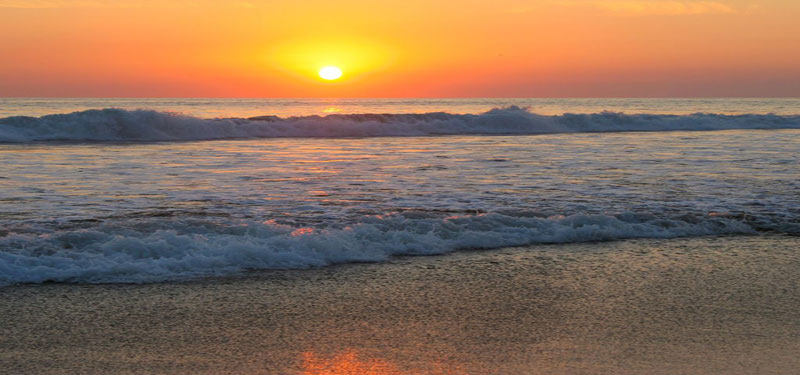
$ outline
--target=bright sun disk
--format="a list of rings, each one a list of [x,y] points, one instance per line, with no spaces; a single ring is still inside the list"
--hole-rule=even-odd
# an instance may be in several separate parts
[[[339,78],[342,76],[342,72],[340,68],[333,66],[327,66],[319,69],[319,76],[326,80],[334,80]]]

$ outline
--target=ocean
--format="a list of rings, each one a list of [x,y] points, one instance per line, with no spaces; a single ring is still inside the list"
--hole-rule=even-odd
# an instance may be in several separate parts
[[[241,275],[253,270],[306,269],[345,263],[390,262],[398,256],[446,254],[461,250],[544,244],[593,243],[630,239],[674,239],[708,236],[798,236],[800,224],[800,99],[0,99],[0,286],[34,283],[146,283]]]

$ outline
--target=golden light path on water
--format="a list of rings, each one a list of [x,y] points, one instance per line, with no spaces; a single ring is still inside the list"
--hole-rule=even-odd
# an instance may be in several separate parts
[[[403,375],[408,373],[389,361],[378,358],[371,358],[354,349],[350,349],[331,355],[323,355],[312,352],[305,352],[301,354],[302,364],[301,363],[302,375]],[[427,364],[428,368],[425,370],[425,374],[436,375],[465,375],[468,374],[455,368],[449,367],[440,363]]]

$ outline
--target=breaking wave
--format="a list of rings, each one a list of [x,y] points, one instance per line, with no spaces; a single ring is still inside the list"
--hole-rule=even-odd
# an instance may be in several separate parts
[[[681,217],[667,218],[644,214],[626,213],[615,215],[580,215],[549,217],[495,213],[445,217],[429,213],[408,211],[384,216],[366,216],[354,225],[338,228],[321,228],[290,226],[271,221],[214,222],[205,220],[146,219],[95,224],[89,227],[38,230],[34,228],[2,231],[0,238],[0,285],[51,281],[93,283],[140,283],[229,274],[254,269],[299,269],[351,262],[379,262],[398,255],[442,254],[460,249],[477,248],[493,248],[533,244],[614,240],[633,238],[666,238],[709,235],[755,233],[755,228],[740,218],[730,217],[685,215]]]
[[[411,136],[489,134],[510,135],[558,133],[643,131],[758,129],[800,129],[800,115],[749,114],[731,115],[700,113],[688,115],[659,115],[606,112],[591,114],[567,114],[555,116],[538,115],[522,108],[512,106],[493,110],[480,114],[451,114],[442,112],[419,114],[340,114],[282,118],[271,116],[244,118],[205,119],[176,114],[146,110],[101,109],[36,117],[17,116],[0,119],[0,143],[17,143],[59,141],[78,142],[179,141],[245,138],[301,137],[354,137]]]

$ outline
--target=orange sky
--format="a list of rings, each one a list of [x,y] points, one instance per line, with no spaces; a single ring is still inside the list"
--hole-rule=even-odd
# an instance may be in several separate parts
[[[359,0],[226,0],[0,0],[0,97],[82,96],[87,97],[704,97],[745,97],[800,96],[800,0],[491,0],[415,0],[393,1]],[[345,76],[334,82],[323,82],[315,73],[323,65],[341,66]]]

